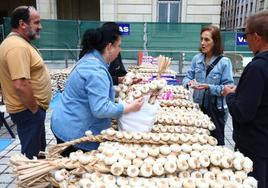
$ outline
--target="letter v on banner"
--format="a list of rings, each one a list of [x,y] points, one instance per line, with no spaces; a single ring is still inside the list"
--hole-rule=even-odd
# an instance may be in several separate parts
[[[243,37],[243,33],[237,33],[236,38],[236,44],[237,46],[241,46],[248,45],[247,42]]]

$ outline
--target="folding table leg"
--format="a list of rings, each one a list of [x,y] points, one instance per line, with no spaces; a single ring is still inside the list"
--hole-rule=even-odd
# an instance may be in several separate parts
[[[8,124],[5,119],[4,116],[3,117],[1,113],[0,117],[0,121],[4,124],[12,138],[15,138],[15,136],[13,132]]]

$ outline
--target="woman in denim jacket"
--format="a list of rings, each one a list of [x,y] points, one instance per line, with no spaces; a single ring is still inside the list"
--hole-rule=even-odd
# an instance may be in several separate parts
[[[201,106],[203,102],[204,109],[208,108],[208,95],[217,96],[217,108],[222,111],[223,111],[222,115],[223,123],[220,125],[211,118],[217,128],[211,133],[218,141],[218,145],[224,145],[224,126],[227,120],[228,112],[226,102],[224,97],[223,99],[221,94],[225,85],[229,84],[233,84],[233,80],[232,67],[231,61],[226,57],[222,57],[219,61],[213,68],[206,77],[206,72],[210,64],[212,64],[216,58],[223,55],[223,49],[220,34],[218,27],[214,26],[207,26],[202,29],[200,33],[201,37],[200,46],[200,53],[194,56],[191,63],[191,67],[188,71],[183,81],[183,85],[186,87],[190,87],[194,89],[193,100]],[[205,109],[203,113],[206,113]]]
[[[85,33],[82,40],[82,50],[80,54],[81,59],[77,63],[70,75],[66,83],[65,89],[56,108],[54,109],[51,120],[51,128],[57,140],[57,143],[67,142],[84,136],[86,130],[91,130],[94,135],[98,135],[101,131],[110,127],[111,122],[111,118],[119,118],[124,113],[134,112],[139,110],[143,104],[143,98],[136,99],[132,103],[124,105],[121,103],[114,103],[115,92],[111,75],[109,73],[108,69],[109,63],[117,57],[121,49],[121,34],[119,30],[112,27],[101,28],[88,30]],[[79,144],[74,147],[71,147],[61,154],[64,156],[68,156],[70,152],[80,149],[87,151],[98,148],[98,143],[90,143],[89,142]]]

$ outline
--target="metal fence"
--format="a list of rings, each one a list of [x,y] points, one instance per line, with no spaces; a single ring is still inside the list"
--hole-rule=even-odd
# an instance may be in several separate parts
[[[45,62],[50,69],[62,69],[71,66],[78,61],[80,49],[39,49],[42,54],[47,54],[48,59],[44,58]],[[156,57],[160,55],[164,55],[172,58],[172,63],[170,68],[175,71],[179,74],[185,74],[189,68],[191,60],[186,59],[185,57],[192,57],[199,52],[197,51],[180,51],[172,50],[174,51],[162,50],[149,50],[145,51],[142,51],[145,56],[152,56]],[[232,63],[234,75],[240,75],[244,67],[247,63],[252,57],[252,53],[250,52],[225,51],[225,56],[229,57]],[[121,51],[123,62],[126,68],[131,65],[136,65],[138,61],[138,53],[141,52],[140,50],[123,50]],[[126,58],[123,54],[130,53],[135,54],[135,58]],[[58,55],[54,59],[50,57],[54,57],[54,53]]]
[[[163,23],[129,22],[130,26],[130,35],[122,37],[122,57],[126,66],[137,62],[139,52],[143,51],[145,55],[156,57],[161,54],[172,58],[173,64],[171,68],[179,73],[184,73],[192,58],[198,51],[200,40],[200,29],[207,24],[201,23]],[[81,38],[85,30],[91,28],[96,28],[102,25],[102,22],[85,21],[75,20],[42,20],[43,31],[41,33],[41,38],[33,43],[39,48],[46,63],[51,67],[62,68],[67,67],[71,64],[75,63],[78,59]],[[247,46],[237,46],[236,41],[237,31],[233,32],[221,32],[226,56],[230,57],[232,61],[235,73],[239,72],[252,55]],[[6,36],[10,31],[10,18],[4,18],[4,24],[0,28],[2,35],[0,36]]]

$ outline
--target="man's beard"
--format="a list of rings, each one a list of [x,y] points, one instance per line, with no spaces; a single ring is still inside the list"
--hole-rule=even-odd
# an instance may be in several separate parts
[[[27,32],[27,36],[29,39],[30,40],[34,40],[38,38],[40,38],[40,34],[39,31],[35,31],[30,28],[28,28]]]

